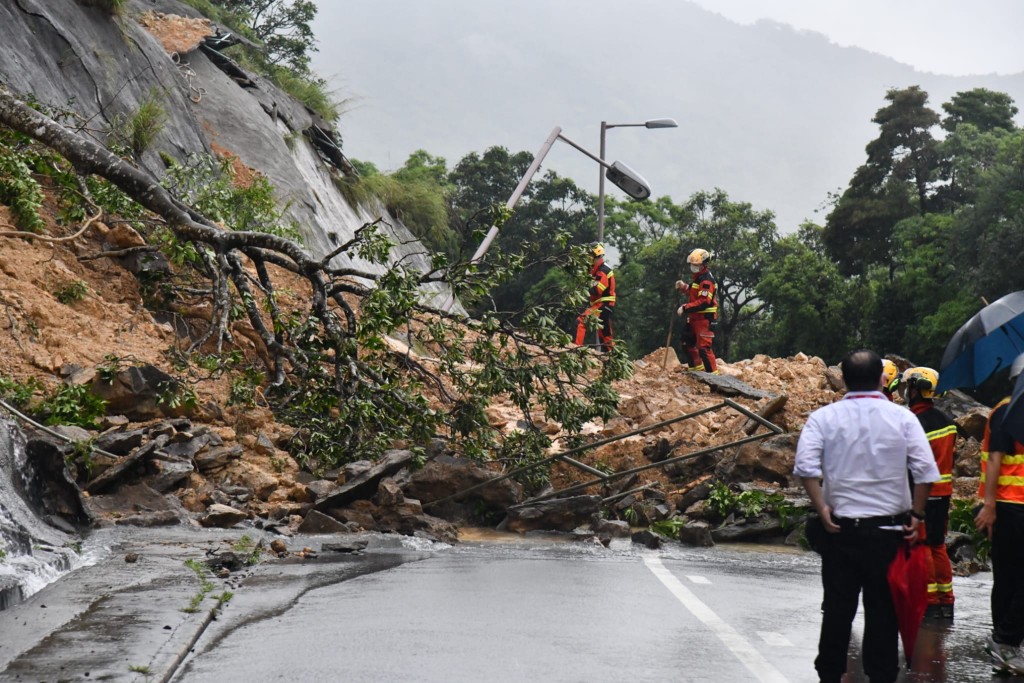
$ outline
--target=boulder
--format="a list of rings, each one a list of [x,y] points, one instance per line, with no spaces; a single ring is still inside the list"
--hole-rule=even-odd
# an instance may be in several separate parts
[[[146,434],[146,430],[142,429],[135,429],[133,430],[119,430],[106,432],[98,436],[95,442],[95,446],[100,449],[116,455],[126,455],[142,444]]]
[[[30,500],[36,501],[45,514],[64,518],[77,524],[86,524],[89,520],[89,515],[83,506],[84,500],[80,493],[73,474],[68,469],[65,459],[69,447],[67,443],[59,441],[48,435],[30,438],[25,447],[26,456],[33,467],[23,470],[27,476],[26,491]]]
[[[970,409],[967,413],[957,416],[954,420],[960,432],[978,441],[982,441],[989,414],[991,409],[984,407]]]
[[[381,507],[393,507],[402,504],[405,500],[402,490],[394,480],[389,478],[384,478],[380,482],[377,492],[372,501]]]
[[[180,432],[173,435],[164,450],[168,454],[188,459],[192,459],[201,451],[209,446],[223,446],[223,440],[215,433],[206,428],[201,428],[194,433]]]
[[[724,542],[755,541],[782,535],[783,531],[780,520],[776,518],[762,515],[749,522],[745,520],[739,522],[726,524],[711,531],[711,536],[714,541],[720,543]]]
[[[954,477],[976,477],[980,476],[980,455],[981,445],[978,440],[972,437],[964,440],[958,439],[957,447],[954,456]]]
[[[109,521],[115,521],[118,525],[135,526],[160,526],[180,523],[188,517],[180,502],[173,496],[164,495],[144,483],[118,487],[113,493],[90,496],[82,499],[94,526]]]
[[[325,498],[337,491],[339,487],[335,482],[326,480],[315,480],[308,483],[304,486],[312,496],[311,502],[315,502]]]
[[[631,531],[629,523],[622,520],[610,520],[602,518],[596,518],[591,523],[592,530],[601,537],[622,538],[630,537]]]
[[[767,438],[758,442],[747,443],[740,447],[735,459],[725,473],[731,478],[746,481],[761,480],[788,485],[792,476],[798,433],[788,433]]]
[[[246,513],[229,506],[215,503],[209,506],[205,515],[201,516],[198,521],[203,527],[211,527],[228,528],[234,526],[247,518]]]
[[[151,473],[146,479],[147,483],[155,490],[161,492],[166,492],[175,488],[192,474],[194,467],[191,460],[158,452],[148,461],[148,469]]]
[[[376,493],[381,479],[393,475],[412,462],[415,456],[410,450],[390,450],[368,469],[339,486],[338,490],[316,503],[316,510],[327,511],[333,508],[340,508],[354,501],[369,498]]]
[[[493,479],[498,475],[470,460],[446,455],[441,455],[428,462],[423,468],[411,475],[408,482],[403,487],[403,494],[428,504]],[[481,506],[488,511],[501,512],[522,500],[522,486],[510,479],[504,479],[459,498],[457,502]],[[436,511],[440,514],[450,516],[444,511]]]
[[[351,480],[372,468],[374,463],[369,460],[361,460],[348,463],[342,468],[341,473],[338,477],[338,483],[343,483]]]
[[[657,549],[661,547],[663,540],[661,536],[649,530],[645,529],[632,534],[631,538],[633,543],[645,546],[649,549]]]
[[[346,533],[350,532],[349,528],[343,523],[327,515],[316,510],[310,510],[297,529],[298,533],[307,534],[325,534]]]
[[[118,371],[109,383],[98,375],[94,379],[91,385],[92,392],[107,402],[107,412],[123,415],[135,421],[141,421],[173,415],[181,415],[188,412],[187,407],[172,408],[160,399],[168,391],[173,392],[179,390],[179,382],[171,376],[154,366],[147,364],[142,366],[125,368]]]
[[[321,547],[321,552],[354,553],[362,552],[368,546],[368,541],[364,539],[349,539],[342,541],[337,541],[329,543],[324,543]]]
[[[509,508],[505,519],[498,528],[520,533],[539,529],[548,530],[570,531],[587,522],[600,509],[601,497],[584,495],[571,497],[529,502]]]
[[[227,466],[233,461],[241,457],[244,451],[242,445],[234,444],[236,445],[220,447],[209,449],[200,453],[195,456],[195,465],[200,472],[206,472]]]
[[[699,547],[710,547],[714,545],[714,541],[712,535],[710,525],[706,522],[697,520],[689,522],[679,530],[678,539],[682,544]]]

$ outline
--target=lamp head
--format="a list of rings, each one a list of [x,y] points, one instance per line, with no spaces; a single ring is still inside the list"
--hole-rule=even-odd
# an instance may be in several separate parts
[[[649,198],[651,194],[651,189],[647,182],[637,173],[621,162],[616,161],[607,169],[606,178],[620,189],[633,198],[639,200],[643,200]]]
[[[674,128],[679,126],[674,119],[668,118],[663,119],[654,119],[646,121],[644,125],[647,129],[660,128]]]

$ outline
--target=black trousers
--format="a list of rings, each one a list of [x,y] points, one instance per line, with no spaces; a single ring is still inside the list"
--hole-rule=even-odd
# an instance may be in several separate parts
[[[1024,504],[997,502],[995,523],[993,529],[991,557],[993,574],[993,587],[991,597],[991,607],[993,622],[993,639],[998,643],[1017,646],[1024,642]]]
[[[865,622],[862,654],[864,671],[871,683],[895,683],[899,672],[898,626],[887,578],[887,570],[903,540],[902,531],[873,528],[845,528],[838,534],[830,535],[822,553],[822,578],[824,591],[823,618],[815,667],[822,683],[838,683],[846,671],[850,637],[859,597],[863,593]]]

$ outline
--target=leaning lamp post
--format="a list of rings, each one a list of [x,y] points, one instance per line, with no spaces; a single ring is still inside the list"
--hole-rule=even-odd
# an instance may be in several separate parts
[[[562,128],[556,126],[543,145],[506,203],[506,207],[510,212],[521,197],[526,187],[540,166],[546,155],[557,140],[563,141],[597,162],[602,167],[601,186],[603,193],[604,179],[606,178],[628,195],[638,200],[647,199],[651,194],[651,189],[642,177],[622,162],[615,161],[610,164],[604,160],[604,145],[602,128],[602,156],[596,156],[560,133]],[[486,253],[498,232],[499,227],[496,223],[490,229],[471,259],[471,264],[480,261]],[[669,120],[659,120],[663,122],[669,121],[673,127],[676,122]],[[671,127],[664,124],[650,127]]]
[[[670,118],[648,120],[643,123],[612,124],[602,121],[600,131],[600,146],[599,155],[601,160],[605,160],[606,146],[606,131],[611,128],[624,127],[644,127],[649,129],[660,128],[674,128],[679,126],[675,120]],[[601,173],[599,177],[598,220],[598,242],[603,242],[605,214],[605,174]]]

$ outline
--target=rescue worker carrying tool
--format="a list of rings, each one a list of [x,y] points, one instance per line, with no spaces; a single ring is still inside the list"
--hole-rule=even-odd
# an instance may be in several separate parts
[[[894,362],[887,359],[882,359],[883,364],[882,391],[890,401],[894,400],[894,394],[900,382],[900,374],[898,368]]]
[[[712,347],[718,316],[717,284],[707,267],[713,255],[703,249],[694,249],[686,259],[693,275],[690,284],[678,279],[675,286],[678,293],[687,295],[687,301],[677,311],[677,315],[685,316],[687,324],[683,332],[683,343],[690,358],[689,369],[717,374],[716,360]]]
[[[909,408],[917,417],[925,432],[941,478],[932,484],[925,508],[925,542],[929,550],[928,559],[928,605],[925,617],[951,619],[954,615],[954,598],[952,580],[952,568],[945,543],[952,492],[954,454],[957,429],[955,423],[933,404],[934,391],[939,381],[939,375],[935,370],[925,367],[912,367],[902,374],[904,400]]]
[[[595,316],[599,318],[600,324],[597,331],[598,345],[601,351],[610,352],[613,345],[613,317],[616,300],[614,271],[604,263],[605,250],[602,244],[596,244],[592,247],[593,263],[590,273],[594,281],[589,291],[589,306],[578,318],[575,342],[576,346],[583,346],[586,337],[588,317]]]

